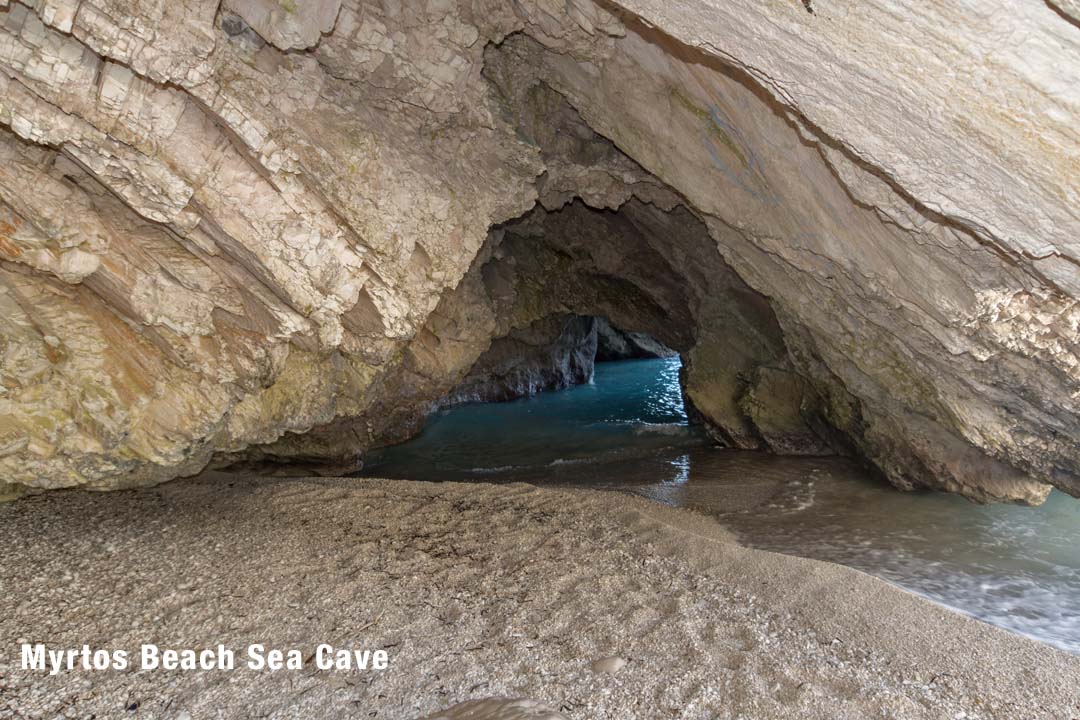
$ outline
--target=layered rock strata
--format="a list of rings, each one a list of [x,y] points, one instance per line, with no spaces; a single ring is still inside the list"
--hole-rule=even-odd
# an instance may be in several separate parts
[[[1080,244],[1080,30],[1068,3],[860,3],[857,8],[817,2],[459,0],[441,3],[114,0],[0,0],[0,469],[10,491],[78,486],[106,489],[157,482],[240,456],[360,458],[365,448],[408,436],[497,339],[559,314],[602,315],[626,330],[650,334],[685,356],[687,396],[717,437],[732,445],[798,452],[842,443],[876,463],[898,488],[939,488],[982,500],[1040,501],[1053,485],[1080,496]]]

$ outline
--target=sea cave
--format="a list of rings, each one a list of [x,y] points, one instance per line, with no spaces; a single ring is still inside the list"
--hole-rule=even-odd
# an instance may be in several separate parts
[[[1,707],[13,717],[283,717],[475,718],[1072,717],[1080,684],[1080,303],[1080,7],[1072,0],[900,3],[541,0],[0,0],[0,531],[7,544],[0,580],[10,600],[0,616]],[[144,649],[236,653],[236,668],[139,668]],[[322,667],[310,660],[321,646],[383,666]],[[244,664],[253,646],[295,661],[277,670]]]

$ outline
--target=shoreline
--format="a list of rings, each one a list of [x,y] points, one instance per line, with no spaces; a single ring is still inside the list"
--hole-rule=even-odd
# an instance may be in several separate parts
[[[463,701],[494,697],[531,697],[573,718],[684,717],[891,717],[1046,718],[1080,716],[1080,657],[983,623],[852,568],[742,547],[716,520],[691,510],[671,508],[630,494],[516,484],[496,485],[343,478],[272,478],[215,472],[158,486],[103,495],[76,491],[30,496],[0,506],[0,527],[8,545],[0,585],[17,589],[0,621],[0,659],[5,685],[2,702],[18,716],[54,717],[68,710],[104,716],[199,718],[221,710],[229,716],[420,718]],[[19,669],[19,641],[123,649],[149,642],[165,647],[296,647],[304,658],[321,643],[348,650],[386,650],[390,667],[382,671],[304,669],[212,671],[65,670],[55,675]],[[592,663],[615,656],[627,662],[615,672],[596,672]]]

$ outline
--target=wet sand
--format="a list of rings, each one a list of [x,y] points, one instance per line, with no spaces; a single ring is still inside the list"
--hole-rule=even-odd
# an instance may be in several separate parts
[[[148,489],[100,495],[72,491],[28,498],[0,506],[4,558],[0,566],[0,717],[288,718],[334,717],[419,718],[468,699],[530,697],[572,718],[1080,718],[1080,658],[959,615],[849,568],[742,548],[713,519],[627,495],[524,485],[435,484],[388,480],[251,478],[214,474]],[[44,642],[51,650],[82,647],[126,649],[133,658],[143,642],[176,648],[235,648],[235,671],[64,670],[56,675],[19,669],[21,642]],[[387,651],[390,668],[380,671],[316,670],[311,659],[318,642],[348,649]],[[303,670],[255,671],[243,667],[243,649],[253,643],[301,650]]]

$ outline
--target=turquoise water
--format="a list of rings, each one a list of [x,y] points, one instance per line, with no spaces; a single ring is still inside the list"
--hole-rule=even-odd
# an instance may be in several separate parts
[[[1080,501],[1056,492],[1039,508],[976,505],[956,496],[934,493],[902,493],[869,475],[860,465],[842,458],[791,458],[714,448],[702,432],[688,425],[678,385],[679,358],[597,364],[594,383],[510,403],[461,405],[435,414],[418,438],[372,455],[364,475],[431,480],[522,481],[631,492],[668,504],[711,513],[752,547],[840,563],[854,567],[982,620],[1080,654]]]
[[[661,449],[700,446],[708,442],[702,432],[688,425],[678,381],[679,358],[598,363],[594,382],[507,403],[467,404],[440,411],[430,418],[422,433],[408,442],[373,453],[367,460],[364,475],[423,480],[479,479],[512,472],[543,471],[562,466],[652,455]]]

